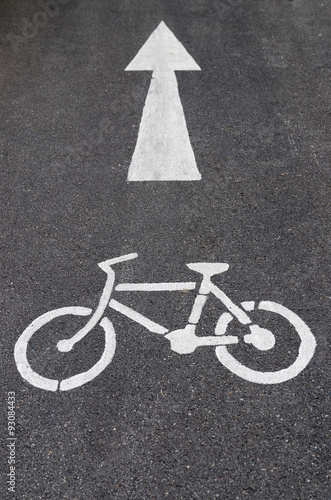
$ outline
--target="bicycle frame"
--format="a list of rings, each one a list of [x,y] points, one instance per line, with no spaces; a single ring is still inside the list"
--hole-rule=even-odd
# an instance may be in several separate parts
[[[195,299],[187,325],[184,329],[175,331],[170,333],[168,329],[116,300],[110,298],[114,288],[115,274],[112,265],[136,258],[138,254],[130,254],[100,263],[99,267],[107,273],[107,279],[98,307],[86,325],[70,339],[61,340],[57,345],[60,352],[69,352],[76,343],[80,341],[100,321],[107,306],[140,324],[153,333],[164,335],[170,340],[172,349],[179,353],[192,353],[197,346],[210,345],[217,346],[238,343],[237,337],[229,336],[214,336],[196,337],[195,329],[201,317],[204,306],[211,293],[220,300],[228,310],[232,317],[236,317],[240,323],[246,325],[252,322],[244,311],[233,303],[222,290],[211,282],[211,276],[228,270],[228,264],[188,264],[189,268],[202,274],[203,278],[197,295]],[[197,282],[167,282],[165,283],[134,283],[120,284],[115,287],[115,291],[145,291],[149,292],[194,290]]]

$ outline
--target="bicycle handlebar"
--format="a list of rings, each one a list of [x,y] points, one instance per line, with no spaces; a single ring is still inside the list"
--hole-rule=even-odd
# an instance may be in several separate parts
[[[110,267],[115,264],[123,262],[134,259],[138,257],[138,254],[136,253],[131,253],[133,254],[129,254],[112,259],[107,260],[102,262],[97,265],[100,267],[104,270],[105,267]]]

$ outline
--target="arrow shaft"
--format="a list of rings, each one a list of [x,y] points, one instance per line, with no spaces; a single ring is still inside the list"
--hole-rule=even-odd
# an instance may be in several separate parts
[[[183,109],[180,99],[175,71],[154,71],[144,108],[135,150],[129,170],[128,181],[201,180],[201,176],[197,168],[193,151],[190,142]]]

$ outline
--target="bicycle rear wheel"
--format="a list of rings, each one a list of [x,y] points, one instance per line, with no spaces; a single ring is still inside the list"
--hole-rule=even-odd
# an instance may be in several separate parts
[[[235,358],[229,351],[228,346],[218,346],[216,349],[216,356],[221,363],[232,372],[242,378],[251,382],[263,384],[275,384],[284,382],[293,378],[299,374],[308,364],[313,357],[316,345],[316,341],[308,326],[293,312],[285,307],[277,303],[269,301],[263,301],[259,304],[258,309],[278,314],[288,321],[294,328],[300,339],[300,344],[297,357],[293,363],[286,368],[276,371],[265,371],[265,372],[254,370],[244,365]],[[226,316],[225,321],[226,326],[233,320]]]

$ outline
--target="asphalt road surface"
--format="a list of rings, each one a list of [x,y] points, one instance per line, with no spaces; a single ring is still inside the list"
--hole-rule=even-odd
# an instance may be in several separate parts
[[[132,500],[249,499],[322,500],[330,498],[329,380],[330,298],[330,64],[331,4],[329,0],[93,0],[2,0],[0,4],[0,186],[1,432],[2,444],[0,497],[4,499]],[[216,268],[185,264],[229,264]]]

